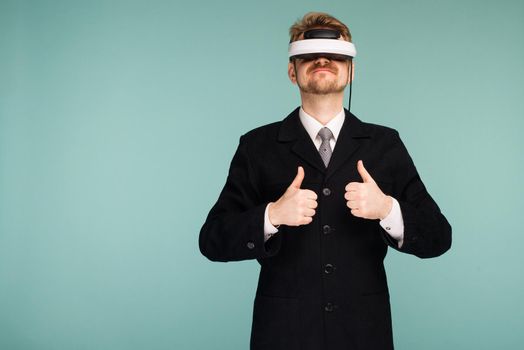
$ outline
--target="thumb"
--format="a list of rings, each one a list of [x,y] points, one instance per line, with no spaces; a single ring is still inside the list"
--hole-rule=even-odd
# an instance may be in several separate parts
[[[297,174],[290,186],[291,187],[298,189],[300,189],[301,185],[305,175],[304,172],[303,168],[300,166],[298,168]]]
[[[362,159],[357,162],[357,168],[358,172],[363,180],[364,183],[375,183],[374,179],[371,176],[364,167]]]

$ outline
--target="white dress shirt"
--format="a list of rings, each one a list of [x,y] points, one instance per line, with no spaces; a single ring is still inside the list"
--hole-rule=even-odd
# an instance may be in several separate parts
[[[334,137],[330,139],[330,148],[334,151],[338,137],[345,119],[344,108],[332,119],[325,125],[322,124],[304,111],[302,107],[300,107],[299,114],[300,119],[305,129],[315,145],[316,148],[319,149],[322,141],[318,133],[321,128],[328,127],[331,131]],[[380,222],[381,227],[392,237],[398,241],[398,248],[402,246],[404,234],[404,225],[402,215],[398,201],[392,197],[392,208],[389,214],[382,220]],[[268,209],[270,204],[265,209],[264,232],[264,241],[266,241],[274,234],[278,232],[278,228],[272,225],[269,219]]]

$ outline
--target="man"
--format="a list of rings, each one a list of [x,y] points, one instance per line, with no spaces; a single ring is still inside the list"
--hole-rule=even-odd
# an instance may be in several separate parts
[[[201,230],[199,241],[201,253],[213,261],[227,261],[257,259],[261,266],[254,308],[251,341],[251,349],[393,349],[388,287],[383,262],[388,247],[424,258],[439,256],[451,246],[451,227],[425,188],[409,155],[395,129],[363,122],[343,107],[344,88],[352,80],[353,59],[322,53],[291,58],[287,68],[290,80],[299,87],[302,104],[282,121],[257,128],[242,136],[231,164],[227,181]],[[291,42],[304,40],[306,35],[335,34],[335,40],[352,41],[348,27],[335,18],[323,13],[308,13],[290,28]]]

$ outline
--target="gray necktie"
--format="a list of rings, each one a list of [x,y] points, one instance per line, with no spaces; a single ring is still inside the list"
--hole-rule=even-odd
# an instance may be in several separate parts
[[[322,128],[318,133],[322,141],[319,150],[320,155],[327,169],[332,153],[332,151],[329,140],[334,136],[333,135],[330,129],[326,127]]]

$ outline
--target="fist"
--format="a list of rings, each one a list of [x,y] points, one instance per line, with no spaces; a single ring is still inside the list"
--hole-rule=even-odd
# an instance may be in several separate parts
[[[362,178],[363,182],[351,182],[345,186],[345,198],[347,201],[347,205],[351,210],[351,214],[357,217],[368,219],[383,219],[388,215],[392,207],[392,198],[384,194],[380,189],[374,180],[364,167],[363,163],[360,159],[357,164],[357,170]]]
[[[298,167],[297,175],[285,192],[275,203],[271,203],[268,210],[269,219],[272,225],[276,226],[281,225],[295,226],[306,225],[311,223],[316,212],[314,208],[317,208],[317,197],[316,193],[310,190],[300,188],[305,175],[302,167]]]

